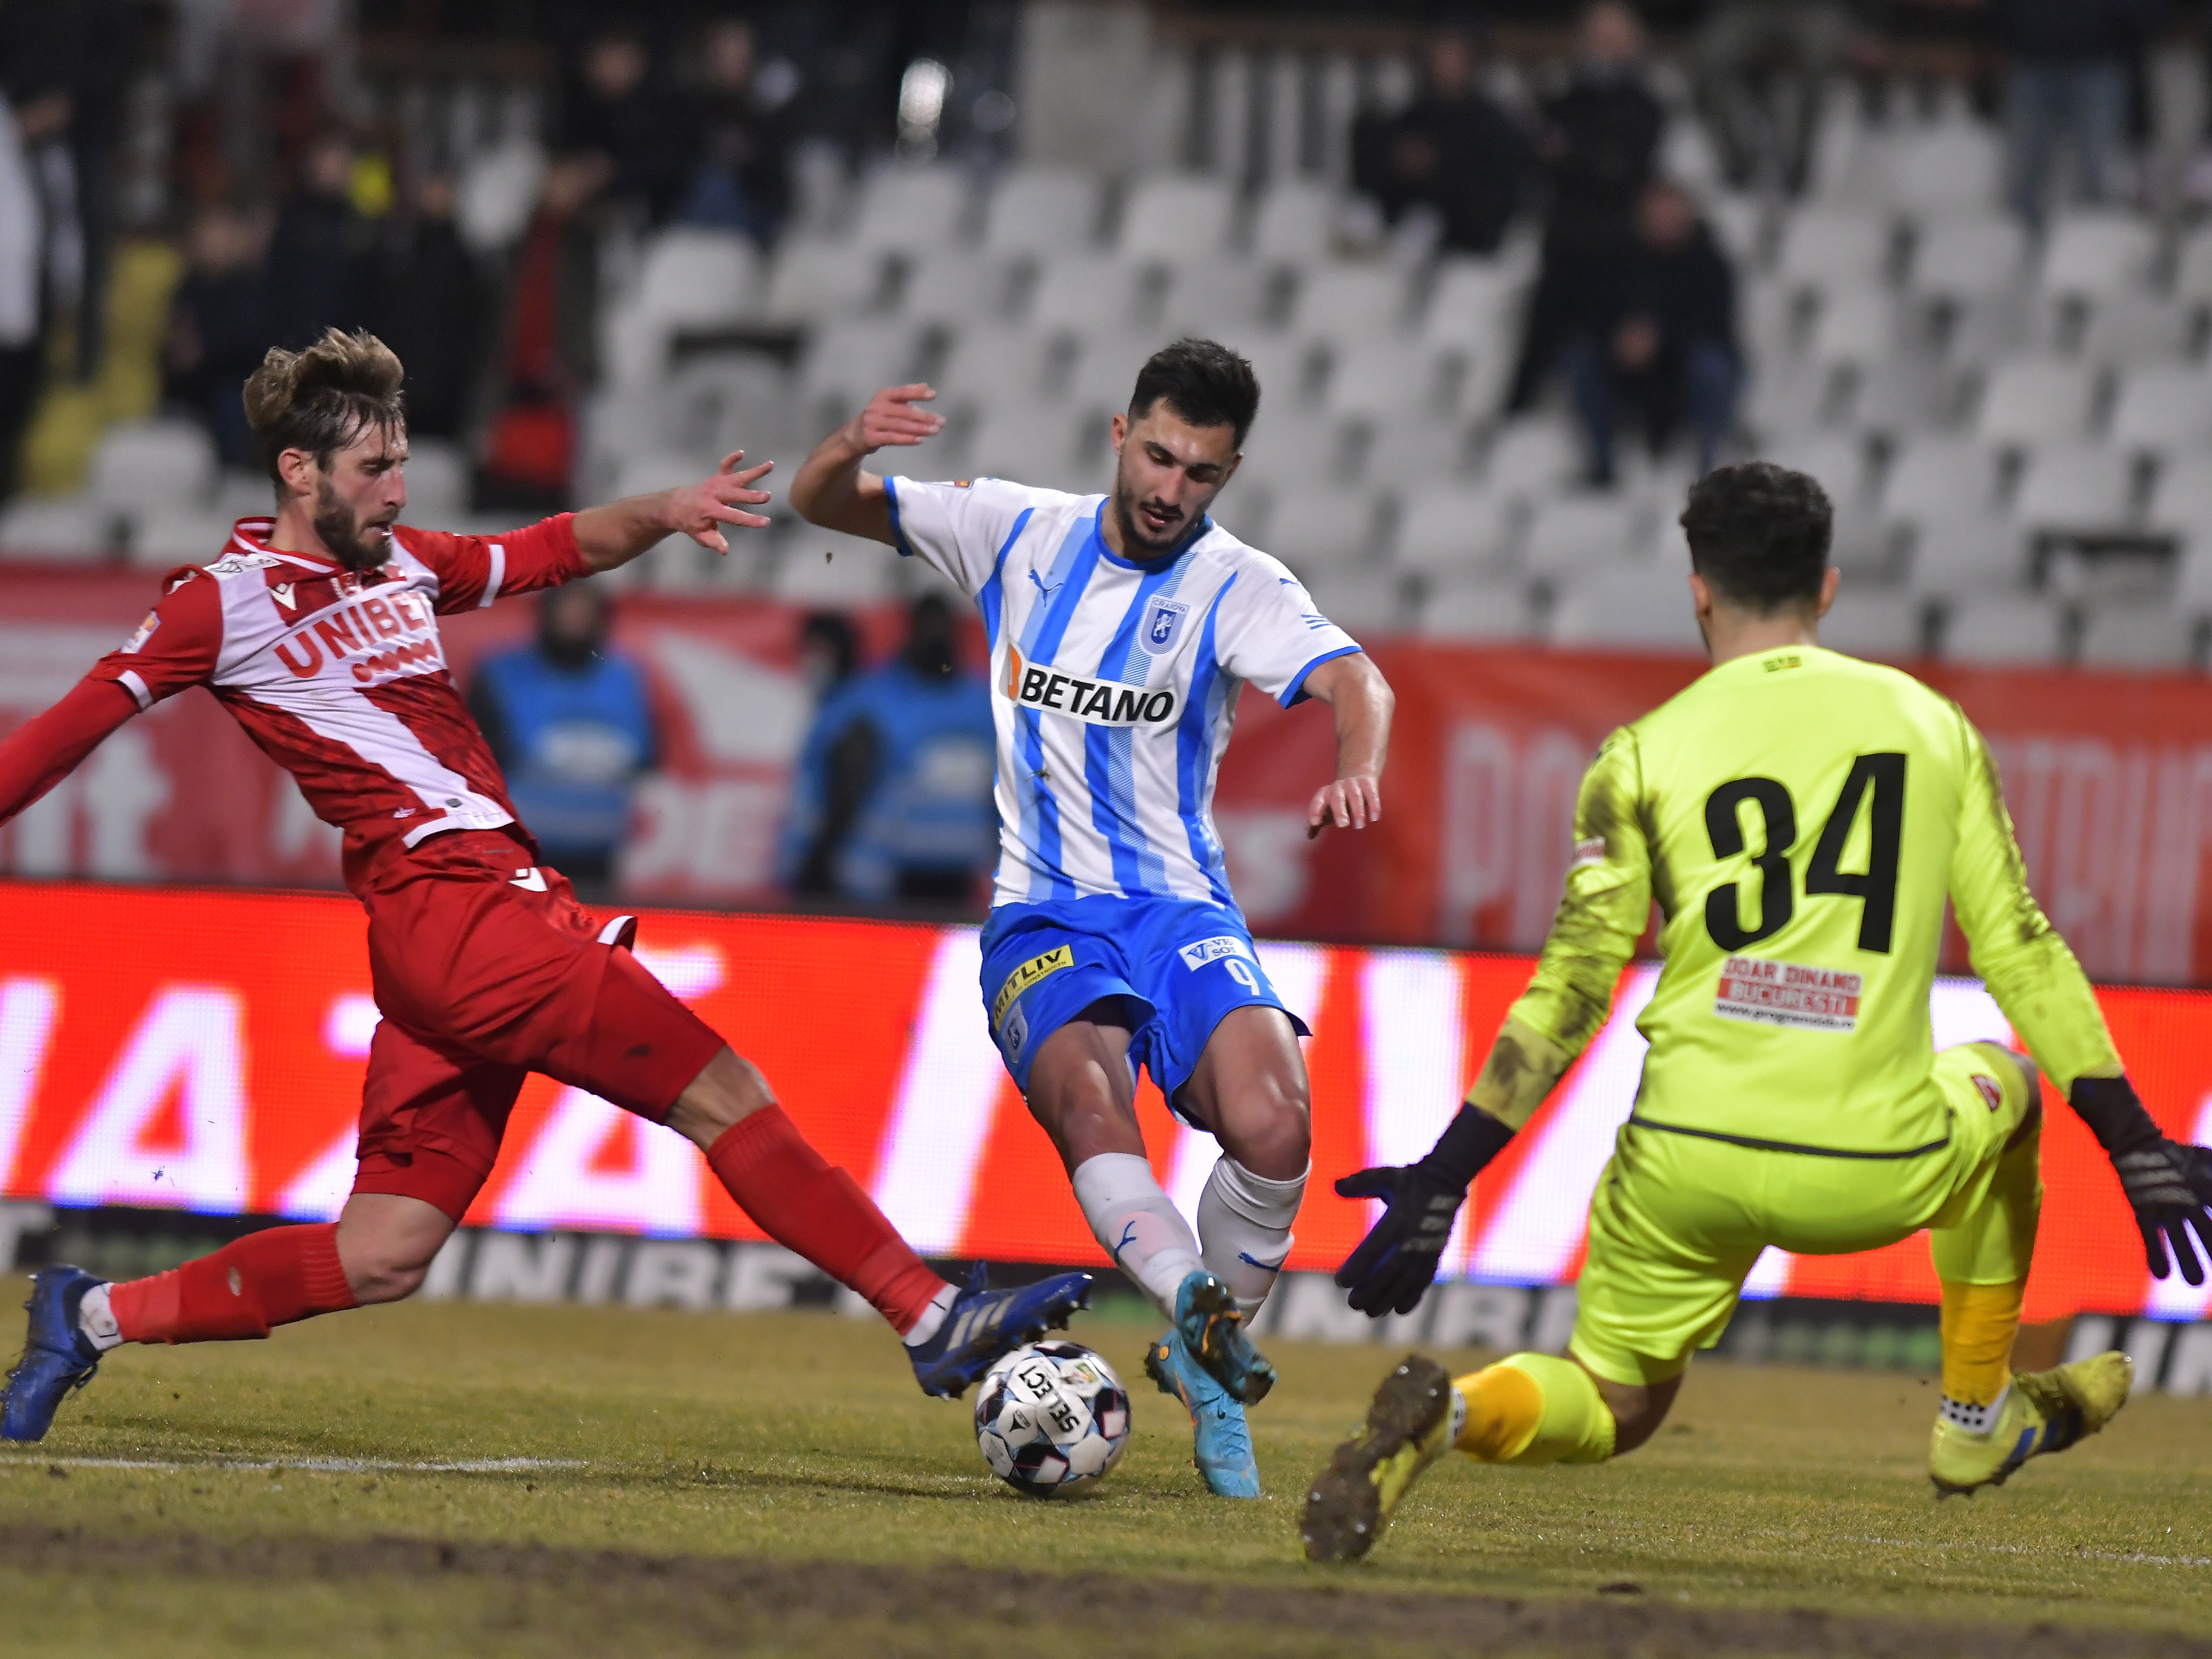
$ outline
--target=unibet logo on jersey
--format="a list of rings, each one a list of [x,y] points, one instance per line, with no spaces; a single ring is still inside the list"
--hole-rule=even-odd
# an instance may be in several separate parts
[[[1009,672],[1002,689],[1010,698],[1022,707],[1073,715],[1096,726],[1124,726],[1171,724],[1177,707],[1176,694],[1170,689],[1153,690],[1068,675],[1027,662],[1018,649],[1008,649]]]

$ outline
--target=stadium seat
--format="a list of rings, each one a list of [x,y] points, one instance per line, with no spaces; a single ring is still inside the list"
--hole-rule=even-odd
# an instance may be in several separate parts
[[[1138,262],[1174,264],[1205,262],[1227,251],[1234,207],[1230,185],[1223,179],[1199,174],[1164,174],[1141,179],[1132,188],[1123,210],[1117,249],[1124,258]]]
[[[774,596],[789,604],[811,606],[842,607],[884,602],[896,597],[899,584],[898,557],[892,549],[867,539],[804,525],[787,538],[772,578]]]
[[[1405,624],[1407,610],[1398,580],[1385,570],[1331,571],[1305,585],[1317,611],[1358,640],[1400,632]]]
[[[1945,216],[1929,222],[1918,234],[1910,270],[1909,286],[1914,293],[1928,300],[1970,302],[2017,287],[2023,275],[2027,252],[2026,231],[2014,216],[1990,215]]]
[[[1076,168],[1034,164],[1018,167],[1007,173],[992,191],[985,217],[983,246],[995,252],[1052,258],[1085,252],[1095,245],[1101,216],[1102,187],[1097,176]]]
[[[1409,292],[1408,273],[1398,266],[1377,261],[1335,261],[1305,270],[1300,278],[1290,326],[1301,339],[1323,343],[1336,349],[1396,335],[1406,319]]]
[[[1040,266],[1030,301],[1029,319],[1031,327],[1048,334],[1078,336],[1123,330],[1134,324],[1143,287],[1142,272],[1133,264],[1106,256],[1094,254],[1050,258]]]
[[[744,449],[751,457],[766,458],[777,446],[811,443],[820,434],[792,429],[794,415],[791,374],[771,359],[748,352],[705,354],[689,360],[651,393],[646,415],[661,440],[714,460],[732,449]]]
[[[777,246],[772,261],[763,310],[769,320],[787,323],[809,323],[866,310],[881,299],[885,268],[882,258],[845,241],[833,241],[801,234],[787,234]]]
[[[1566,495],[1538,502],[1532,510],[1522,544],[1522,562],[1530,576],[1555,582],[1586,568],[1627,561],[1645,550],[1649,540],[1644,514],[1636,503],[1615,494]]]
[[[1917,523],[1956,512],[1982,514],[1992,509],[1997,478],[1996,455],[1987,447],[1970,438],[1940,434],[1915,439],[1892,458],[1881,489],[1881,507],[1885,520],[1892,523]]]
[[[1863,434],[1885,434],[1900,441],[1935,426],[1949,423],[1942,419],[1955,399],[1955,383],[1939,363],[1924,353],[1899,356],[1861,369],[1849,387],[1848,416],[1850,425]]]
[[[906,274],[900,296],[899,311],[915,322],[927,325],[948,326],[994,322],[1004,314],[1012,273],[1009,257],[998,252],[969,247],[939,249],[918,258]]]
[[[1894,137],[1882,159],[1886,198],[1900,214],[1925,225],[1958,215],[1994,210],[1999,205],[2004,165],[2002,138],[1994,127],[1978,122],[1945,120]]]
[[[1942,634],[1942,655],[1948,661],[1985,665],[2056,666],[2061,656],[2063,619],[2056,605],[2040,597],[1996,595],[1963,599],[1950,608]]]
[[[1244,445],[1243,458],[1232,485],[1279,492],[1321,483],[1340,483],[1350,477],[1350,447],[1342,424],[1325,416],[1273,401],[1264,392],[1260,415]],[[1121,394],[1126,405],[1127,388]]]
[[[1485,482],[1504,498],[1522,500],[1553,494],[1580,480],[1589,470],[1582,436],[1563,422],[1539,417],[1518,420],[1506,425],[1493,440],[1484,469]]]
[[[2171,362],[2145,363],[2126,371],[2120,378],[2111,418],[2110,442],[2123,448],[2160,454],[2201,449],[2212,443],[2212,375],[2199,367]]]
[[[2196,618],[2177,605],[2100,606],[2090,615],[2081,637],[2079,659],[2084,666],[2132,672],[2173,672],[2191,666],[2197,634]]]
[[[1528,285],[1526,273],[1504,258],[1484,258],[1449,254],[1439,262],[1422,324],[1422,336],[1433,349],[1457,359],[1462,366],[1461,407],[1478,417],[1489,418],[1498,413],[1510,385],[1516,362]]]
[[[1921,655],[1924,650],[1924,602],[1906,593],[1869,586],[1845,579],[1834,605],[1819,627],[1821,644],[1845,654],[1887,661],[1905,660]]]
[[[1377,507],[1373,494],[1358,487],[1315,480],[1300,488],[1285,489],[1275,495],[1267,520],[1266,550],[1285,562],[1302,580],[1310,581],[1370,561],[1376,546]]]
[[[1469,471],[1472,456],[1471,433],[1467,422],[1438,415],[1403,414],[1362,422],[1362,476],[1375,487],[1402,489],[1418,484],[1448,484],[1461,481]]]
[[[212,500],[215,510],[231,521],[248,517],[266,516],[274,511],[274,493],[271,482],[260,469],[226,468],[220,473]],[[414,441],[410,448],[419,449],[422,441]],[[410,473],[410,489],[413,474]]]
[[[471,470],[466,452],[452,441],[428,437],[411,438],[404,475],[408,495],[407,521],[441,527],[468,510]],[[227,526],[236,517],[218,497],[211,510]],[[269,496],[264,480],[260,511],[268,511]]]
[[[963,330],[955,337],[933,382],[939,394],[939,412],[982,408],[1000,400],[1030,404],[1042,398],[1056,354],[1052,342],[1042,334],[991,323],[978,323]]]
[[[1252,257],[1269,264],[1305,267],[1316,264],[1329,256],[1342,199],[1334,189],[1316,179],[1292,178],[1277,180],[1262,193],[1255,213],[1251,237]]]
[[[1890,225],[1876,214],[1850,209],[1810,206],[1799,209],[1784,223],[1778,260],[1778,274],[1792,289],[1831,293],[1876,285],[1885,281],[1893,239]]]
[[[759,295],[760,258],[751,240],[734,234],[691,228],[678,228],[661,232],[646,245],[641,261],[635,303],[643,313],[672,327],[708,327],[740,322],[755,308]]]
[[[883,167],[864,182],[850,239],[855,246],[869,252],[915,252],[936,248],[961,239],[967,225],[971,181],[966,171],[950,166],[908,167],[892,164]]]
[[[1740,271],[1757,270],[1764,264],[1767,252],[1769,216],[1766,204],[1757,194],[1747,191],[1701,192],[1700,212],[1718,245]]]
[[[1911,527],[1909,576],[1911,592],[1924,597],[1955,598],[1960,596],[2019,591],[2029,574],[2029,549],[2018,527],[1984,510],[1976,511],[1960,507],[1939,512],[1915,521]]]
[[[1321,360],[1312,346],[1279,331],[1243,330],[1224,331],[1222,342],[1248,358],[1261,391],[1261,406],[1296,411],[1308,410],[1314,404]]]
[[[205,565],[223,554],[230,539],[233,521],[203,507],[174,510],[146,509],[133,514],[129,541],[129,562],[138,568],[161,572],[185,564]],[[411,504],[406,521],[436,526],[441,522],[414,513]]]
[[[1887,289],[1871,285],[1829,292],[1820,307],[1808,348],[1812,361],[1821,365],[1872,365],[1890,358],[1900,344],[1897,304]]]
[[[1267,319],[1270,286],[1268,269],[1258,262],[1224,258],[1176,267],[1168,283],[1162,313],[1162,331],[1166,337],[1191,336],[1219,339],[1255,329]]]
[[[1810,476],[1820,483],[1833,502],[1856,501],[1865,495],[1869,475],[1867,447],[1863,440],[1850,433],[1826,432],[1764,446],[1759,458]]]
[[[2157,252],[2157,234],[2151,222],[2127,210],[2080,208],[2058,216],[2048,234],[2039,276],[2040,288],[2046,295],[2098,300],[2148,283]]]
[[[1442,410],[1445,403],[1445,364],[1422,343],[1401,339],[1376,339],[1346,347],[1335,354],[1328,378],[1325,395],[1328,406],[1340,416],[1380,420],[1404,411]]]
[[[204,504],[211,495],[217,472],[217,457],[213,441],[203,427],[185,419],[161,418],[116,424],[104,434],[92,456],[89,492],[102,507],[112,510],[147,509],[166,511]]]
[[[1589,573],[1559,598],[1552,613],[1551,641],[1563,647],[1701,653],[1704,647],[1686,577],[1680,571],[1650,562],[1608,567]]]
[[[10,561],[83,562],[106,560],[118,548],[117,514],[88,495],[63,497],[19,496],[0,507],[0,558]]]
[[[1095,422],[1082,414],[1054,404],[1020,404],[1003,402],[992,407],[963,447],[962,469],[969,475],[996,477],[1039,487],[1079,492],[1104,488],[1109,478],[1103,464],[1085,452],[1092,448],[1098,431]]]
[[[662,449],[639,453],[623,458],[616,475],[615,493],[618,497],[657,492],[698,482],[714,459],[682,449]]]
[[[1097,332],[1084,338],[1077,350],[1062,394],[1066,403],[1101,421],[1127,408],[1137,374],[1150,355],[1167,341],[1155,331]]]
[[[1513,547],[1515,515],[1512,503],[1485,487],[1462,485],[1432,485],[1408,495],[1401,504],[1395,544],[1395,562],[1400,569],[1443,580],[1468,580],[1479,574],[1492,579],[1510,561]]]
[[[527,228],[537,204],[545,168],[545,153],[537,143],[518,137],[474,154],[461,167],[454,199],[455,229],[471,252],[482,257],[495,254],[514,245]]]
[[[1477,577],[1440,583],[1430,592],[1419,608],[1419,631],[1424,636],[1444,641],[1515,641],[1533,638],[1535,630],[1526,588],[1518,582]]]
[[[2081,355],[2093,362],[2117,368],[2141,365],[2179,367],[2188,356],[2193,322],[2187,307],[2163,296],[2125,291],[2101,301],[2088,318],[2080,346]]]
[[[2114,532],[2125,531],[2131,524],[2134,468],[2132,457],[2118,450],[2066,447],[2040,450],[2029,459],[2019,483],[2013,510],[2014,519],[2029,532]]]
[[[832,418],[842,419],[858,410],[878,389],[909,380],[916,363],[917,343],[914,325],[901,318],[873,317],[847,319],[817,331],[799,366],[799,387],[804,413],[814,425],[821,422],[823,404],[836,405]]]
[[[2176,263],[2172,292],[2174,299],[2198,307],[2212,304],[2212,226],[2201,226],[2189,233],[2182,243]]]
[[[2168,464],[2160,467],[2152,494],[2147,517],[2151,526],[2164,531],[2212,531],[2212,464],[2193,456],[2186,465]]]
[[[1975,428],[1981,439],[1995,444],[2028,446],[2077,440],[2086,435],[2096,396],[2097,373],[2089,364],[2047,357],[2014,358],[1995,366],[1985,380]]]

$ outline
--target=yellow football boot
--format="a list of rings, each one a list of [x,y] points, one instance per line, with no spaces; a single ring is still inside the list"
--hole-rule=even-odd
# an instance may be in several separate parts
[[[1993,1430],[1978,1436],[1940,1416],[1931,1434],[1929,1475],[1940,1498],[2004,1483],[2029,1457],[2061,1451],[2104,1428],[2127,1401],[2133,1378],[2133,1361],[2124,1352],[2110,1352],[2046,1371],[2014,1375]]]
[[[1364,1556],[1380,1537],[1397,1505],[1421,1473],[1454,1444],[1463,1415],[1450,1375],[1443,1366],[1422,1356],[1410,1356],[1381,1384],[1373,1398],[1363,1432],[1340,1447],[1310,1489],[1300,1531],[1308,1559],[1317,1562],[1350,1561]]]

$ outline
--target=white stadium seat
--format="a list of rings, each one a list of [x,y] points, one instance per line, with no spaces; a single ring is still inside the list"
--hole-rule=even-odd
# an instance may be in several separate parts
[[[1396,334],[1406,318],[1410,287],[1408,272],[1398,267],[1379,262],[1337,261],[1309,269],[1300,277],[1291,325],[1299,337],[1340,347]]]
[[[1997,474],[1996,456],[1988,447],[1971,439],[1954,436],[1936,436],[1916,439],[1892,459],[1882,485],[1881,508],[1885,520],[1893,523],[1918,523],[1958,513],[1985,513],[1993,507]]]
[[[1563,422],[1542,418],[1525,418],[1505,425],[1493,441],[1483,470],[1486,482],[1503,496],[1523,499],[1553,494],[1582,477],[1589,466],[1581,437]]]
[[[20,495],[0,508],[0,560],[81,562],[105,559],[116,546],[116,514],[88,495],[48,497]]]
[[[1223,179],[1196,174],[1165,174],[1140,179],[1132,189],[1123,210],[1118,247],[1124,257],[1144,263],[1186,264],[1218,257],[1227,250],[1234,204],[1230,185]]]
[[[1379,420],[1406,411],[1438,410],[1443,402],[1444,363],[1421,343],[1401,339],[1375,339],[1346,347],[1336,355],[1329,373],[1325,394],[1328,405],[1340,415]]]
[[[809,416],[818,416],[817,404],[832,401],[848,413],[857,411],[880,387],[904,383],[911,378],[918,351],[914,325],[901,318],[871,317],[849,319],[821,330],[812,341],[799,368],[799,387]]]
[[[2017,220],[2007,215],[1937,217],[1923,227],[1917,240],[1910,273],[1910,288],[1929,300],[1970,301],[2000,293],[2016,285],[2021,278],[2027,253],[2027,234]]]
[[[1349,475],[1350,447],[1342,424],[1330,418],[1275,403],[1263,394],[1260,415],[1244,445],[1243,459],[1232,483],[1234,487],[1279,490],[1321,483],[1340,483]],[[1121,394],[1126,405],[1127,390]]]
[[[1942,655],[1948,661],[1988,665],[2055,666],[2060,657],[2062,619],[2057,608],[2048,600],[2036,597],[1999,595],[1964,599],[1953,607],[1943,628]]]
[[[1477,352],[1494,347],[1502,337],[1518,334],[1519,313],[1529,286],[1523,276],[1502,258],[1449,254],[1439,262],[1423,324],[1424,336],[1438,349]]]
[[[2196,620],[2185,609],[2174,605],[2101,606],[2090,616],[2081,638],[2080,660],[2084,666],[2134,672],[2174,672],[2190,667],[2195,642]]]
[[[1431,486],[1407,496],[1401,507],[1395,543],[1395,562],[1402,569],[1441,579],[1462,579],[1478,572],[1495,573],[1510,559],[1514,530],[1513,505],[1486,487]]]
[[[995,324],[977,324],[959,331],[933,382],[940,397],[936,406],[939,412],[981,407],[1000,400],[1030,404],[1042,398],[1054,355],[1051,342],[1044,336]]]
[[[739,322],[754,309],[758,297],[760,258],[752,241],[734,234],[680,227],[659,233],[645,247],[639,270],[635,303],[644,313],[674,327],[708,327]]]
[[[856,246],[872,251],[911,252],[939,247],[959,239],[967,221],[971,180],[964,171],[950,166],[913,167],[889,164],[865,181],[851,236]]]
[[[2027,462],[2014,499],[2013,517],[2028,531],[2121,532],[2131,523],[2133,459],[2122,452],[2101,448],[2056,447],[2039,452]]]
[[[1831,292],[1876,284],[1885,275],[1893,237],[1889,224],[1879,216],[1854,210],[1816,207],[1800,208],[1784,224],[1778,263],[1778,273],[1790,287]]]
[[[470,464],[466,453],[457,444],[433,438],[410,438],[404,476],[408,495],[407,520],[440,527],[467,511],[470,494]],[[211,510],[228,525],[236,517],[218,497]],[[266,511],[269,496],[264,483],[259,511]]]
[[[2120,379],[2111,418],[2110,440],[2116,447],[2158,453],[2198,450],[2212,444],[2212,374],[2199,366],[2172,362],[2147,363],[2127,371]]]
[[[1819,636],[1823,646],[1846,654],[1888,661],[1904,660],[1921,654],[1923,647],[1923,602],[1911,595],[1844,580],[1835,604],[1820,625]]]
[[[1975,429],[1984,441],[2000,444],[2033,445],[2078,439],[2086,434],[2095,398],[2096,371],[2087,363],[2047,357],[2023,357],[2000,363],[1991,370],[1984,386]]]
[[[2090,316],[2081,343],[2081,355],[2091,362],[2109,366],[2151,365],[2174,367],[2187,356],[2193,322],[2187,307],[2162,296],[2127,291],[2101,301]]]
[[[1049,333],[1081,335],[1123,330],[1133,323],[1143,284],[1141,271],[1133,264],[1108,256],[1092,254],[1052,258],[1040,266],[1030,302],[1029,321],[1033,328]]]
[[[1303,487],[1277,494],[1269,514],[1266,550],[1284,561],[1304,580],[1369,561],[1376,542],[1376,505],[1371,493],[1359,488],[1316,480]]]
[[[1329,573],[1305,585],[1317,611],[1358,640],[1401,631],[1406,622],[1406,608],[1396,580],[1386,571],[1362,570]]]
[[[1128,407],[1137,373],[1152,353],[1168,342],[1155,331],[1128,331],[1091,335],[1084,339],[1074,359],[1062,397],[1071,405],[1102,420]]]
[[[1379,487],[1404,486],[1411,480],[1440,483],[1457,483],[1468,472],[1471,456],[1471,429],[1466,422],[1433,415],[1401,414],[1360,422],[1365,441],[1363,453],[1363,476]]]
[[[1896,352],[1900,343],[1897,305],[1886,288],[1870,286],[1833,291],[1823,298],[1814,325],[1808,351],[1814,362],[1828,365],[1868,365],[1883,362]]]
[[[1095,424],[1081,415],[1054,404],[1001,404],[991,409],[965,445],[964,467],[971,475],[1001,477],[1037,487],[1079,491],[1105,486],[1103,464],[1095,469],[1084,452],[1096,435]]]
[[[1553,611],[1550,632],[1553,642],[1559,646],[1693,653],[1704,648],[1686,576],[1679,570],[1653,562],[1608,567],[1589,573],[1560,597]]]
[[[1455,641],[1511,641],[1529,638],[1534,632],[1527,592],[1520,583],[1492,579],[1476,578],[1444,582],[1431,589],[1421,608],[1419,630],[1426,637]]]
[[[1820,483],[1834,504],[1857,501],[1864,495],[1868,479],[1868,459],[1866,444],[1853,434],[1828,432],[1765,447],[1759,458],[1808,475]]]
[[[1017,167],[1000,181],[990,198],[985,218],[984,245],[995,251],[1050,258],[1084,252],[1094,246],[1101,216],[1102,189],[1097,177],[1079,169],[1042,165]]]
[[[133,516],[130,542],[130,562],[139,568],[164,571],[185,564],[206,564],[223,554],[229,541],[234,522],[204,507],[172,510],[144,509]],[[405,521],[442,528],[443,520],[415,513],[411,505]]]
[[[779,244],[773,257],[764,307],[769,319],[784,322],[811,322],[870,308],[881,297],[885,265],[880,256],[843,240],[832,241],[799,234],[788,234]]]
[[[1167,335],[1219,338],[1252,330],[1264,322],[1269,291],[1268,270],[1258,262],[1224,258],[1176,267],[1169,281],[1162,315],[1162,331]]]
[[[1250,250],[1255,258],[1272,264],[1301,267],[1313,264],[1328,257],[1342,201],[1336,191],[1318,180],[1295,178],[1281,179],[1271,185],[1261,196],[1254,216]]]
[[[1313,405],[1320,359],[1314,347],[1279,331],[1245,330],[1226,331],[1218,337],[1249,361],[1261,392],[1261,407],[1301,411]]]
[[[1530,515],[1522,547],[1523,564],[1532,576],[1554,580],[1589,568],[1628,561],[1644,550],[1646,538],[1641,514],[1635,504],[1616,495],[1569,495],[1537,503]]]
[[[963,247],[939,250],[918,258],[906,276],[900,298],[900,312],[918,323],[943,326],[991,323],[1004,313],[1012,272],[1007,255],[991,251]]]
[[[1905,132],[1893,140],[1884,158],[1887,202],[1905,216],[1929,223],[1961,213],[1995,209],[1998,205],[2003,172],[2003,141],[1995,128],[1975,121],[1953,120]]]
[[[2201,226],[2191,232],[2184,241],[2178,258],[2172,290],[2175,299],[2197,305],[2212,304],[2212,226]]]
[[[2049,232],[2039,277],[2046,295],[2098,299],[2148,282],[2157,252],[2157,233],[2149,220],[2122,209],[2075,209],[2058,216]]]
[[[106,507],[125,510],[141,508],[162,511],[204,503],[211,495],[218,468],[215,445],[204,428],[190,421],[163,418],[113,425],[100,439],[90,463],[90,494]]]
[[[2212,531],[2212,458],[2188,455],[2170,459],[2160,471],[2147,517],[2155,529],[2180,531]]]
[[[1923,596],[1948,598],[2019,591],[2029,574],[2029,549],[2018,527],[1988,512],[1961,510],[1942,513],[1919,520],[1911,526],[1910,578],[1911,591]]]

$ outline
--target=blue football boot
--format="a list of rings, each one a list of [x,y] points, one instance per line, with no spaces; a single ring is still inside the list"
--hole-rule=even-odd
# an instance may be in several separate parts
[[[0,1438],[15,1442],[38,1442],[46,1435],[60,1402],[71,1390],[87,1386],[96,1370],[101,1354],[79,1334],[78,1315],[85,1293],[105,1281],[70,1264],[55,1264],[37,1273],[28,1304],[28,1331],[21,1357],[8,1375],[3,1399],[0,1397]]]
[[[1087,1307],[1092,1277],[1085,1272],[1060,1274],[1018,1288],[995,1291],[988,1289],[988,1264],[977,1262],[968,1287],[958,1291],[939,1330],[926,1342],[907,1348],[916,1377],[925,1394],[957,1399],[1001,1357],[1024,1345],[1042,1339],[1050,1328],[1065,1328],[1073,1311]]]
[[[1194,1462],[1208,1488],[1213,1494],[1229,1498],[1257,1499],[1261,1496],[1255,1457],[1243,1407],[1228,1395],[1220,1383],[1195,1361],[1179,1331],[1171,1330],[1155,1340],[1147,1350],[1145,1370],[1162,1391],[1180,1400],[1192,1418],[1194,1438]]]
[[[1188,1275],[1178,1288],[1175,1307],[1176,1328],[1188,1355],[1237,1402],[1246,1405],[1258,1404],[1273,1387],[1277,1377],[1273,1364],[1254,1349],[1243,1328],[1243,1317],[1227,1285],[1202,1268]]]

